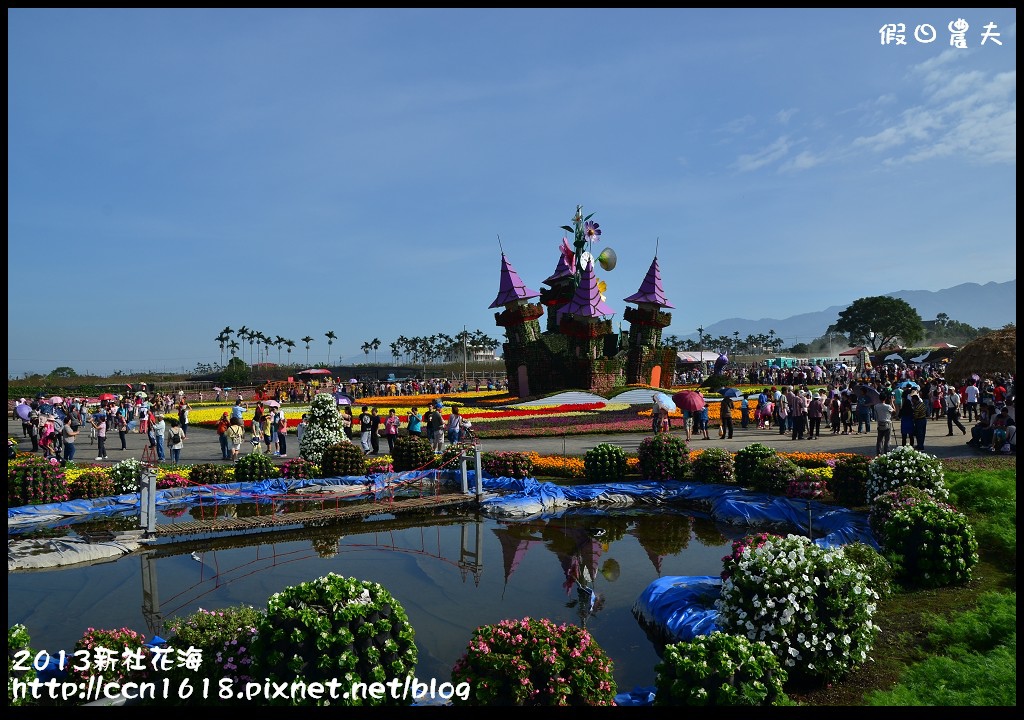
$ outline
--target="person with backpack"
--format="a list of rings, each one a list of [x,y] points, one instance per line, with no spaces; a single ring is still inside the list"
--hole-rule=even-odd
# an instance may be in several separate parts
[[[63,448],[64,446],[63,456],[65,462],[70,462],[74,459],[76,447],[75,444],[75,438],[79,433],[77,423],[70,420],[64,424],[62,431]]]
[[[230,460],[237,460],[239,456],[242,444],[244,440],[244,427],[243,420],[233,416],[229,421],[229,425],[226,433],[231,450]]]
[[[168,422],[170,427],[168,439],[168,448],[171,452],[171,456],[173,464],[178,464],[180,460],[180,455],[185,437],[184,431],[179,422],[176,418],[171,418]]]
[[[231,460],[231,454],[230,439],[227,431],[231,423],[227,411],[225,411],[217,422],[216,429],[218,436],[223,460]]]

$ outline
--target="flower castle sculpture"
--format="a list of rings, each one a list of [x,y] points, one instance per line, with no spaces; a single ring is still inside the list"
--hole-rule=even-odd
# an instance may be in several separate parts
[[[537,292],[527,287],[502,251],[499,292],[489,308],[505,308],[495,314],[496,324],[505,329],[504,357],[510,392],[521,397],[567,389],[583,389],[603,393],[617,386],[640,384],[669,388],[674,380],[677,349],[661,346],[662,331],[671,323],[671,314],[662,310],[673,307],[664,294],[656,255],[638,291],[624,300],[638,306],[626,309],[624,317],[630,324],[629,331],[615,333],[612,326],[613,309],[604,300],[605,283],[597,278],[595,264],[610,272],[616,265],[616,253],[608,247],[595,257],[590,250],[602,234],[599,224],[584,216],[579,205],[572,224],[561,228],[574,235],[573,245],[563,238],[555,273],[542,282],[549,287]],[[546,309],[548,314],[545,331],[541,331],[540,319]]]

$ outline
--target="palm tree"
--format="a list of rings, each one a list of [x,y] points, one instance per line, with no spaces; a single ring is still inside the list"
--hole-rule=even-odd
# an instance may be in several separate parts
[[[286,339],[279,335],[277,335],[274,341],[274,345],[277,347],[279,356],[279,365],[281,362],[281,351],[282,345],[286,344]]]
[[[361,345],[361,349],[363,350],[367,357],[368,362],[368,358],[369,352],[372,347],[370,342],[365,342]]]
[[[307,367],[309,363],[308,355],[310,347],[310,343],[315,339],[309,336],[304,337],[300,340],[305,343],[305,347],[307,354]]]
[[[381,340],[375,337],[370,343],[371,348],[374,350],[375,359],[374,362],[375,366],[377,363],[377,357],[376,353],[377,349],[381,346]]]
[[[244,362],[244,344],[249,338],[250,331],[247,327],[243,325],[238,330],[236,334],[243,344],[242,350],[243,354],[242,358]],[[251,363],[251,357],[250,360]]]
[[[400,352],[408,357],[409,351],[409,341],[404,335],[400,335],[395,341],[395,345]],[[396,356],[396,365],[399,359]]]
[[[389,345],[394,362],[397,366],[400,356],[399,349],[399,344],[397,340]]]
[[[226,343],[229,337],[222,332],[214,340],[219,343],[221,358],[221,366],[224,362],[224,355]]]
[[[296,345],[295,341],[286,338],[283,342],[286,347],[287,347],[287,351],[289,356],[289,365],[291,365],[290,357],[292,349]]]
[[[228,345],[232,358],[235,357],[240,346],[237,341],[232,340]]]
[[[327,336],[329,349],[328,352],[328,358],[327,363],[329,366],[330,360],[330,348],[333,343],[333,340],[337,338],[336,334],[332,331],[328,331],[325,335],[326,338]]]

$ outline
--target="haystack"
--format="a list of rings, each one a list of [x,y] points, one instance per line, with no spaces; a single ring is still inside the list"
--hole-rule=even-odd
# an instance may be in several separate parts
[[[1005,377],[1016,374],[1016,329],[1014,327],[995,331],[967,343],[957,352],[945,369],[945,376],[948,380],[958,383],[968,380],[974,373],[983,378]]]

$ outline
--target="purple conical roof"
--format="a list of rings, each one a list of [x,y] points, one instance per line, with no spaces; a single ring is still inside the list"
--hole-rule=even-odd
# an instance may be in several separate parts
[[[582,271],[580,277],[580,283],[573,298],[559,309],[558,318],[567,312],[586,317],[602,317],[614,315],[614,311],[602,300],[597,285],[597,281],[593,271],[593,262],[589,262]]]
[[[496,308],[520,300],[525,300],[530,298],[539,297],[539,293],[527,288],[507,259],[503,252],[500,279],[500,288],[497,296],[488,308]]]
[[[675,308],[664,295],[657,257],[655,257],[638,291],[623,300],[627,302],[652,304],[667,308]]]
[[[560,255],[558,263],[553,274],[543,281],[547,285],[552,286],[558,281],[572,276],[572,272],[563,255]]]

